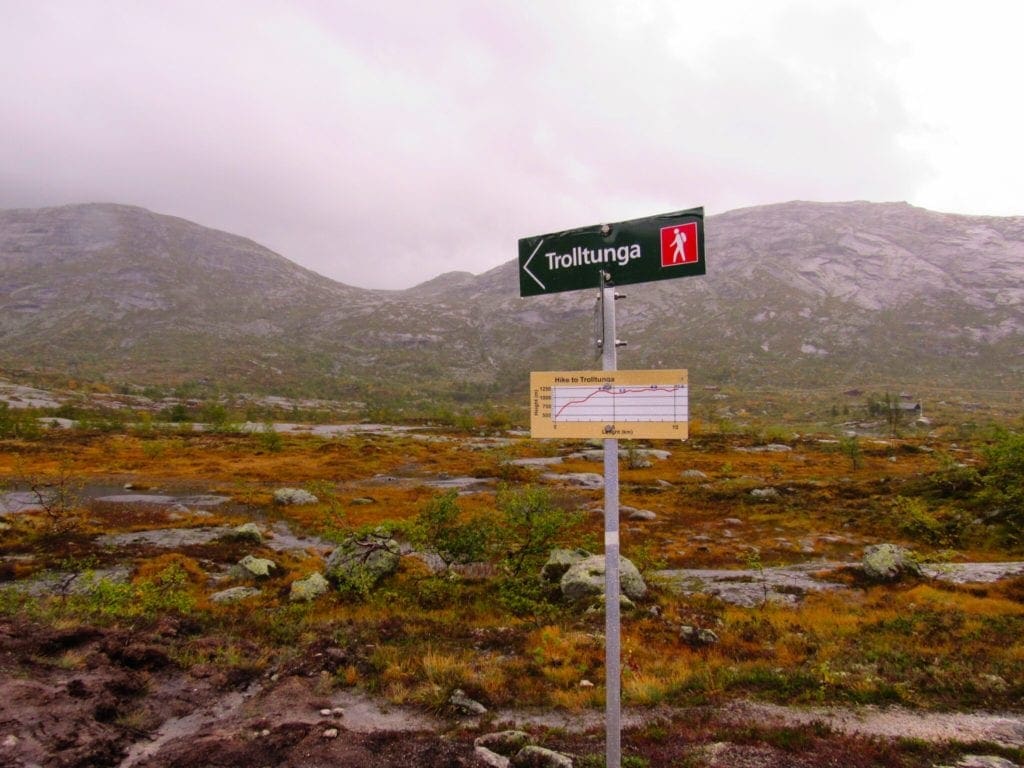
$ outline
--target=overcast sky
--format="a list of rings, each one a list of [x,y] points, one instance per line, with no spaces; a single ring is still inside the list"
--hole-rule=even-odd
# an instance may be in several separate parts
[[[704,205],[708,214],[786,200],[902,200],[941,211],[1024,216],[1024,99],[1024,3],[1013,1],[870,0],[538,1],[239,0],[95,1],[0,0],[0,209],[101,201],[133,204],[246,236],[319,273],[361,287],[403,288],[453,269],[480,273],[515,257],[518,237]]]

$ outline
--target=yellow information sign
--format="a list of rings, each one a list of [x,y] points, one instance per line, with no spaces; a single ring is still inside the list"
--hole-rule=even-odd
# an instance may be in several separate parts
[[[535,438],[605,438],[686,439],[688,435],[688,371],[681,369],[671,370],[644,370],[531,372],[531,436]]]

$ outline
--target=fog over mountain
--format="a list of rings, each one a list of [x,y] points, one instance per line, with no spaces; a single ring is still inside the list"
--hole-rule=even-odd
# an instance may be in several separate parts
[[[465,400],[524,393],[529,370],[600,367],[593,345],[595,290],[520,299],[515,260],[481,275],[449,273],[402,292],[350,287],[311,272],[249,240],[128,205],[91,204],[0,212],[0,368],[9,372],[54,372],[112,383],[163,384],[205,381],[227,389],[344,397],[436,395]],[[1018,387],[1024,363],[1024,218],[941,214],[898,203],[790,203],[735,210],[706,220],[707,276],[628,286],[619,308],[622,368],[686,367],[694,384],[809,388],[884,385],[986,389]]]

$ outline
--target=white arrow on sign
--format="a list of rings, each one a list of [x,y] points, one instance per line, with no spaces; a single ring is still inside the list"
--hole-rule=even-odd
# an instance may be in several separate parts
[[[532,259],[536,254],[544,241],[544,238],[541,238],[534,250],[523,265],[523,270],[539,285],[542,290],[546,290],[546,287],[528,268]]]

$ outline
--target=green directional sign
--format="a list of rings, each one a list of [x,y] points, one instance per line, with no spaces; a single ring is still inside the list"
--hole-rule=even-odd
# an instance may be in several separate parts
[[[522,297],[599,287],[601,271],[609,274],[611,284],[622,285],[705,274],[704,231],[703,207],[623,222],[591,226],[519,240],[519,267],[520,293]]]

